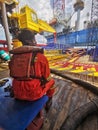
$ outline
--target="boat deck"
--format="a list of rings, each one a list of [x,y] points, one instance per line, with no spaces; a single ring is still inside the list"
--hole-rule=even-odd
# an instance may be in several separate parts
[[[93,62],[89,60],[89,56],[87,55],[86,55],[79,57],[67,58],[66,55],[56,54],[58,55],[49,55],[51,54],[47,55],[47,57],[49,61],[50,68],[53,69],[61,71],[64,73],[80,79],[83,80],[84,80],[93,84],[97,86],[98,86],[98,62]],[[0,66],[0,79],[4,78],[9,76],[8,64],[6,63],[1,63]]]
[[[45,121],[41,130],[56,130],[58,129],[63,130],[67,129],[66,130],[98,130],[98,116],[96,113],[98,110],[98,106],[95,104],[97,103],[95,99],[98,99],[98,90],[96,89],[97,87],[92,86],[76,79],[76,80],[73,81],[80,81],[76,83],[61,76],[55,75],[57,74],[52,74],[52,76],[55,80],[56,91],[53,97],[53,102],[51,107],[49,111],[45,116]],[[0,78],[6,78],[8,75],[9,77],[9,71],[7,68],[5,71],[5,69],[0,72]],[[76,121],[75,122],[79,124],[74,124],[74,122],[73,117]],[[66,76],[62,71],[62,74]],[[70,129],[70,126],[74,127]],[[73,126],[71,125],[73,122]],[[80,111],[83,110],[82,112]],[[68,125],[69,122],[69,127]],[[74,114],[75,112],[75,116]],[[77,129],[76,128],[77,126]]]

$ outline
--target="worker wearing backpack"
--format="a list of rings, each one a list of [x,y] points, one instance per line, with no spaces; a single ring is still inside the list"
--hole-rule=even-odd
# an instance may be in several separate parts
[[[9,61],[10,76],[13,78],[12,87],[14,95],[15,98],[21,100],[33,101],[38,99],[42,97],[44,94],[48,95],[51,100],[51,98],[55,90],[54,85],[55,81],[50,76],[50,71],[48,61],[46,57],[45,57],[43,53],[43,49],[39,47],[36,46],[35,36],[34,32],[31,31],[26,29],[23,29],[18,35],[18,40],[22,42],[23,46],[16,48],[10,51],[10,52],[13,56],[11,58],[10,63]]]

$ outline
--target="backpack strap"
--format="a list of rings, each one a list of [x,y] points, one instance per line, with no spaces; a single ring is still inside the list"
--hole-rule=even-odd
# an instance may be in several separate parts
[[[35,69],[34,61],[36,56],[38,52],[32,52],[32,55],[31,66],[33,66],[34,70],[34,75],[29,76],[33,79],[34,78],[41,80],[39,81],[41,81],[41,85],[43,85],[47,83],[48,82],[46,78],[42,76],[43,77],[40,77],[36,76]],[[40,51],[39,53],[41,53]]]
[[[34,73],[32,74],[35,76],[29,76],[32,78],[36,77],[35,69],[35,65],[34,64],[35,58],[37,54],[37,52],[32,52],[32,55],[31,66],[33,66],[34,70],[33,68]]]

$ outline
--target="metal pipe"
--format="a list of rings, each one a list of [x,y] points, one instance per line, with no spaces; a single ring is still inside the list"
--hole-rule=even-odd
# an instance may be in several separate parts
[[[2,15],[3,25],[5,32],[6,38],[8,45],[8,50],[11,50],[12,49],[11,44],[11,40],[9,30],[7,18],[6,14],[6,10],[5,3],[2,2],[1,5]]]
[[[79,31],[79,27],[80,19],[80,11],[82,10],[78,9],[77,13],[77,17],[76,26],[76,31]]]
[[[52,73],[66,79],[70,80],[75,83],[79,85],[80,85],[86,89],[91,91],[93,93],[97,95],[98,95],[98,87],[95,86],[85,81],[79,80],[81,79],[74,78],[68,75],[64,74],[61,72],[57,70],[51,69],[50,68],[51,73]]]

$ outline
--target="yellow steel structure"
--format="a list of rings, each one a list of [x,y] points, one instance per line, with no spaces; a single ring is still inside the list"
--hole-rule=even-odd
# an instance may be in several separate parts
[[[40,31],[43,30],[48,32],[55,33],[56,32],[54,28],[53,28],[46,22],[40,19],[38,19],[38,23],[39,25]]]
[[[25,28],[38,32],[45,31],[53,33],[56,32],[54,28],[53,28],[46,22],[40,19],[38,19],[36,12],[32,9],[27,6],[25,6],[20,9],[20,13],[13,13],[10,18],[14,19],[12,18],[14,18],[18,20],[19,28],[21,29]]]
[[[35,30],[35,31],[39,32],[39,28],[37,15],[35,11],[27,6],[26,6],[20,9],[20,11],[19,20],[18,18],[19,24],[19,28],[27,28],[31,30]]]
[[[14,2],[16,4],[17,4],[19,3],[15,0],[0,0],[0,2],[3,2],[7,4],[12,4]]]

